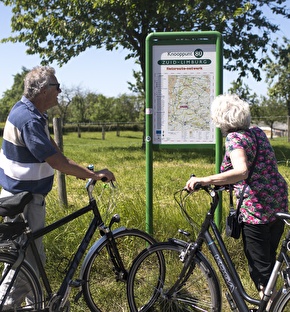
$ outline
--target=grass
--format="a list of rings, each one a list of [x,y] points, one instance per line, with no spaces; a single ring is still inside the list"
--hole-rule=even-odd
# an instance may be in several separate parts
[[[114,197],[114,201],[107,220],[115,213],[119,213],[121,217],[120,225],[137,228],[145,230],[146,200],[145,166],[146,168],[145,151],[141,149],[142,133],[136,132],[122,132],[118,138],[115,132],[106,132],[106,139],[102,141],[102,133],[83,132],[81,138],[77,138],[77,133],[70,133],[64,136],[64,155],[83,165],[94,164],[96,170],[107,167],[114,172],[117,180],[118,190]],[[154,184],[153,201],[153,221],[154,237],[162,241],[170,237],[177,237],[179,228],[191,231],[189,226],[182,216],[173,196],[174,192],[184,186],[190,174],[194,172],[197,176],[212,174],[215,170],[215,153],[213,149],[194,149],[189,151],[183,150],[162,150],[153,153],[153,175]],[[82,217],[77,220],[45,237],[45,241],[47,260],[47,272],[52,281],[54,289],[58,286],[71,256],[87,227],[89,221],[87,217]],[[59,202],[56,181],[47,199],[47,225],[87,204],[88,201],[84,181],[66,175],[66,182],[68,201],[68,207],[60,207]],[[251,294],[255,292],[249,276],[241,242],[225,237],[226,244],[244,284],[246,290]],[[290,185],[290,176],[288,164],[290,157],[290,146],[284,137],[272,141],[279,164],[279,169]],[[202,219],[208,206],[208,202],[200,192],[196,194],[192,203],[192,210],[191,214],[198,223]],[[97,185],[96,190],[96,196],[102,195],[105,203],[109,198],[109,190]],[[224,228],[224,221],[228,208],[228,197],[223,195],[223,209],[222,228]],[[77,304],[71,309],[75,312],[88,310],[82,300]],[[223,311],[227,311],[228,305],[225,301]],[[209,256],[211,263],[213,260],[204,248],[205,253]],[[102,206],[101,210],[105,213],[106,206]]]

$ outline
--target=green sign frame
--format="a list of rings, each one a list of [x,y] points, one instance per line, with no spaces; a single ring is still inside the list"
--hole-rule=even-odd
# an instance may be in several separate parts
[[[223,93],[223,68],[222,37],[220,33],[215,31],[199,31],[197,32],[157,32],[149,34],[146,39],[146,66],[145,70],[146,80],[145,138],[146,154],[146,229],[148,233],[153,234],[153,151],[166,148],[173,149],[187,148],[185,149],[212,147],[216,150],[216,172],[218,172],[221,161],[222,137],[220,131],[213,126],[210,119],[210,104],[215,96]],[[216,223],[220,224],[220,216],[216,215]]]

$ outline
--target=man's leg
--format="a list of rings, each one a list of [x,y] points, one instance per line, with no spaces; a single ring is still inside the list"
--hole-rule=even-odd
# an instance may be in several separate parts
[[[25,207],[24,212],[25,217],[28,221],[30,228],[34,231],[44,227],[45,221],[45,203],[44,196],[38,194],[34,194],[31,202]],[[23,277],[18,276],[16,281],[10,292],[8,297],[5,302],[5,307],[16,307],[20,305],[26,297],[29,302],[29,294],[30,290],[28,285]],[[13,276],[13,272],[8,274],[0,287],[0,298],[4,296],[10,283]],[[28,248],[25,258],[35,271],[37,275],[39,275],[37,265],[31,250],[31,248]],[[39,253],[44,264],[45,262],[45,256],[42,238],[36,239],[36,245]],[[14,195],[10,193],[2,190],[0,197],[4,197]],[[23,235],[15,240],[20,243],[25,239],[25,235]],[[7,221],[12,222],[14,219],[7,218]]]

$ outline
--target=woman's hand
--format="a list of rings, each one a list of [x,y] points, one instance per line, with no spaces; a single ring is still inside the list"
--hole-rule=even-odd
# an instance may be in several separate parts
[[[192,192],[194,191],[196,186],[198,185],[196,184],[204,185],[204,181],[202,180],[205,178],[197,178],[199,177],[192,176],[186,183],[185,189],[187,189],[187,191]]]

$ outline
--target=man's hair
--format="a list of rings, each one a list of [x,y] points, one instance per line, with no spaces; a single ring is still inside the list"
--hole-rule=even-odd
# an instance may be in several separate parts
[[[49,86],[49,83],[51,83],[51,77],[55,75],[55,69],[51,67],[47,66],[38,66],[33,68],[30,72],[28,72],[24,79],[24,91],[23,95],[30,100],[36,97],[40,92],[42,88]]]
[[[211,116],[213,120],[217,127],[221,128],[222,131],[226,133],[239,130],[247,130],[250,126],[251,120],[251,116],[249,104],[241,99],[235,94],[226,94],[224,95],[220,95],[216,97],[212,103],[211,108]]]

